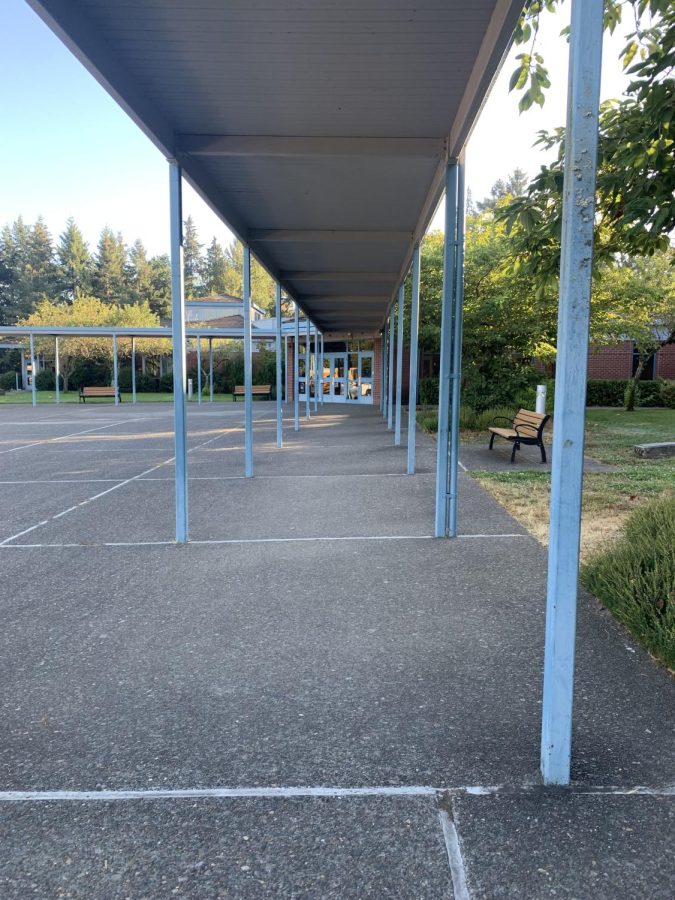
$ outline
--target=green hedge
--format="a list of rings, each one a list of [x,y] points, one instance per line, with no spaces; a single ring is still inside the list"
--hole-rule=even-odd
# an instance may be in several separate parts
[[[627,388],[629,384],[629,380],[592,379],[588,381],[586,405],[591,406],[623,407]],[[650,381],[640,381],[637,387],[636,406],[649,407],[669,406],[668,398],[672,396],[674,382],[661,379]]]
[[[14,390],[16,387],[16,373],[13,371],[8,371],[0,374],[0,389],[7,391],[8,390]]]
[[[55,374],[52,370],[43,369],[36,374],[36,389],[40,391],[54,391],[56,386]],[[63,388],[63,377],[59,374],[59,387],[61,391]]]
[[[581,578],[586,587],[611,610],[617,619],[627,627],[646,649],[672,669],[675,668],[675,498],[656,501],[636,511],[627,522],[623,536],[610,548],[598,554],[582,567]]]

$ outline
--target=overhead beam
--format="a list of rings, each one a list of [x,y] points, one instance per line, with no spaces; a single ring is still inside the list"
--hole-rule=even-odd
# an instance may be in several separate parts
[[[352,294],[340,295],[315,295],[303,294],[298,297],[299,301],[310,306],[316,303],[334,303],[346,304],[351,303],[358,304],[362,304],[370,302],[379,303],[388,299],[388,295],[377,295],[373,294],[365,295],[356,295]]]
[[[349,272],[311,271],[292,271],[290,270],[279,273],[284,280],[291,281],[336,281],[387,282],[392,281],[398,277],[398,272]]]
[[[357,243],[374,242],[406,242],[412,239],[413,231],[390,230],[355,231],[347,230],[301,230],[279,229],[252,229],[249,233],[249,241],[253,243],[268,242],[289,242],[304,243],[327,242],[353,242]]]
[[[178,134],[177,139],[177,153],[181,155],[216,157],[273,157],[330,156],[409,158],[438,158],[445,153],[446,141],[441,138],[357,137],[334,136],[330,137],[303,136],[194,134]]]

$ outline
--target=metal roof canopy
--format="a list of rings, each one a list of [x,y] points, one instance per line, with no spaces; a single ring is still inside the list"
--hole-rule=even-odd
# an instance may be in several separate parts
[[[379,329],[442,195],[446,160],[460,154],[510,40],[523,0],[362,0],[348,4],[330,0],[117,0],[26,0],[166,156],[179,162],[188,181],[322,330]]]
[[[172,327],[82,326],[0,326],[0,335],[9,335],[43,337],[87,337],[160,338],[173,339]],[[186,339],[202,338],[244,340],[244,326],[236,328],[185,328]],[[268,320],[252,322],[252,340],[273,340],[276,335],[275,325]],[[294,323],[285,319],[282,324],[282,335],[290,336],[294,334]],[[318,333],[316,327],[310,322],[310,335]],[[302,328],[306,329],[305,320],[302,320]]]

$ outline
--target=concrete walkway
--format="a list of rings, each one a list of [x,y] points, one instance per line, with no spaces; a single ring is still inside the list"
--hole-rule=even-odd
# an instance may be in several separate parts
[[[293,898],[671,898],[674,892],[675,685],[592,598],[582,596],[579,617],[573,789],[546,791],[539,786],[538,757],[546,559],[542,548],[465,474],[460,479],[460,537],[453,542],[432,539],[435,443],[419,434],[419,475],[405,476],[405,457],[375,409],[327,407],[276,450],[272,405],[255,404],[255,479],[244,480],[241,409],[190,406],[191,546],[172,546],[171,419],[167,408],[71,410],[1,410],[0,504],[5,512],[0,539],[3,701],[0,734],[0,897]]]

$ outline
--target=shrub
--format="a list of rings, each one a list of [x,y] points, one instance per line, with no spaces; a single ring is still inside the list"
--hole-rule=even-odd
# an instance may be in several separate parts
[[[615,545],[598,554],[582,567],[581,578],[586,587],[610,609],[618,620],[624,624],[646,648],[671,668],[675,668],[675,498],[654,501],[634,512],[626,524],[624,534]]]
[[[422,410],[417,413],[417,421],[421,429],[426,432],[433,434],[437,433],[438,427],[438,418],[437,411],[433,410]]]
[[[76,390],[84,386],[109,386],[111,383],[111,370],[109,365],[105,360],[89,359],[80,359],[75,362],[72,373],[69,379],[69,388]]]
[[[55,390],[56,383],[54,371],[43,369],[37,373],[35,381],[37,390],[42,391],[51,391]],[[61,391],[63,388],[63,377],[59,374],[59,387]]]
[[[661,388],[661,401],[664,406],[675,410],[675,381],[663,381]]]
[[[16,385],[16,373],[13,371],[8,371],[0,374],[0,389],[7,391],[15,389]]]
[[[159,386],[158,388],[160,392],[166,392],[173,393],[173,374],[171,371],[170,373],[166,373],[159,378]]]
[[[640,386],[633,381],[628,381],[624,391],[624,406],[627,411],[633,411],[636,405],[639,405],[640,393]]]
[[[639,384],[639,405],[643,407],[658,407],[662,405],[662,392],[663,382],[660,380],[655,380],[651,381],[641,381]]]
[[[438,378],[432,377],[422,378],[419,382],[419,401],[421,406],[434,406],[438,404],[439,390],[439,382]]]
[[[462,378],[463,385],[462,394],[465,404],[478,412],[493,408],[508,406],[516,406],[519,398],[528,397],[528,406],[533,406],[537,382],[541,376],[530,365],[510,358],[492,359],[487,369],[484,362],[481,367],[476,363],[469,361],[465,363]]]
[[[627,384],[625,380],[596,379],[588,381],[587,385],[586,406],[598,406],[621,407],[624,402],[624,394]]]

